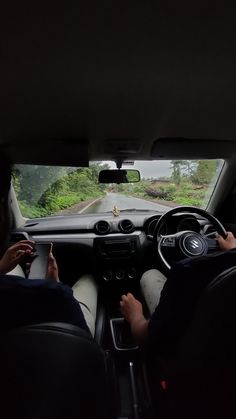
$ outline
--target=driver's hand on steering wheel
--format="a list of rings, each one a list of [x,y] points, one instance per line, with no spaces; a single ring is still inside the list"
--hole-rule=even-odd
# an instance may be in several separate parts
[[[227,232],[227,236],[225,240],[220,234],[217,238],[219,245],[222,251],[223,250],[230,250],[234,248],[236,248],[236,239],[232,233],[233,232]]]

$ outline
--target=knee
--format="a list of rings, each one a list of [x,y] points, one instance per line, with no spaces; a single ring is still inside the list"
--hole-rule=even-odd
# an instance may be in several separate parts
[[[80,277],[73,286],[72,288],[73,290],[77,289],[86,289],[92,291],[96,293],[98,292],[98,285],[95,279],[92,275],[88,274]]]
[[[155,269],[151,269],[147,271],[143,273],[143,274],[140,281],[141,286],[144,287],[147,282],[149,282],[154,279],[158,277],[159,273],[159,271]]]
[[[87,283],[96,284],[96,282],[93,276],[94,275],[89,274],[85,274],[81,276],[78,280],[81,284],[83,282]]]

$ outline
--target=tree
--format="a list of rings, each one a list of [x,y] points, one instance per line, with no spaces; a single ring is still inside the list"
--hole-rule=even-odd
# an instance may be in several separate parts
[[[38,202],[45,190],[46,190],[64,174],[66,173],[66,169],[62,167],[45,166],[31,165],[19,165],[15,171],[15,175],[19,184],[18,192],[18,196],[19,200],[23,200],[30,204],[34,204]]]
[[[183,162],[182,160],[181,166],[183,174],[187,177],[190,178],[191,176],[194,172],[196,170],[197,162],[196,160],[184,160]]]
[[[171,162],[172,174],[171,176],[174,182],[178,185],[180,184],[181,180],[181,167],[183,163],[183,160],[174,160],[172,161]]]
[[[192,175],[192,179],[193,183],[201,185],[205,184],[209,184],[213,178],[216,172],[219,162],[220,161],[214,160],[199,160],[195,171]]]
[[[90,168],[59,167],[30,165],[19,165],[14,168],[13,175],[13,183],[18,200],[22,209],[22,213],[26,216],[32,217],[51,214],[85,200],[98,197],[104,194],[105,185],[98,184],[98,175],[100,170],[110,166],[93,163]]]

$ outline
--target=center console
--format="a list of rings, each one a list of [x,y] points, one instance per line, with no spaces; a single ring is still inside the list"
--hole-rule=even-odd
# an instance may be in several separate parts
[[[118,417],[138,419],[143,418],[149,418],[154,417],[150,415],[151,407],[150,391],[148,385],[145,361],[137,344],[134,340],[131,334],[129,325],[125,322],[124,318],[110,318],[110,328],[113,342],[112,357],[114,364],[117,388],[120,396],[120,401]]]
[[[142,233],[137,233],[129,236],[125,235],[108,237],[103,237],[95,238],[94,243],[94,251],[99,264],[100,261],[101,270],[100,275],[105,282],[128,280],[135,280],[139,277],[138,270],[138,266],[141,260],[142,256],[140,241]]]
[[[134,340],[131,333],[129,325],[128,325],[124,319],[125,318],[113,318],[111,319],[110,320],[110,324],[111,332],[113,343],[114,348],[118,351],[129,351],[138,349],[138,345],[137,344]]]
[[[102,258],[107,260],[117,258],[130,257],[136,253],[138,247],[139,241],[138,236],[130,236],[128,237],[116,237],[96,238],[94,242],[95,252]]]

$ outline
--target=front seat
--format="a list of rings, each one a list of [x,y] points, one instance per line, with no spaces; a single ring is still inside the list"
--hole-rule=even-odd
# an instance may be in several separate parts
[[[175,371],[169,384],[168,399],[168,417],[186,419],[236,419],[236,301],[236,266],[225,271],[210,283],[198,304],[191,326],[178,347]]]
[[[0,414],[2,418],[33,419],[75,419],[97,419],[110,418],[110,401],[109,386],[105,354],[88,333],[75,326],[61,323],[46,323],[21,327],[1,333],[0,338]]]

